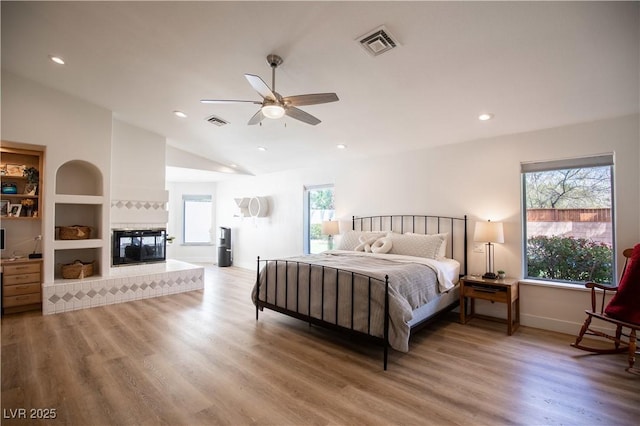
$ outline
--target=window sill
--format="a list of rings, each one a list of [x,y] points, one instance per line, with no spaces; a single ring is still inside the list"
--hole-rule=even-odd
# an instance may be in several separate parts
[[[181,243],[180,246],[215,246],[215,244],[211,243]]]
[[[591,291],[582,284],[572,284],[566,283],[545,281],[529,279],[520,279],[519,282],[520,284],[536,286],[551,288],[556,288],[565,290],[586,291]]]

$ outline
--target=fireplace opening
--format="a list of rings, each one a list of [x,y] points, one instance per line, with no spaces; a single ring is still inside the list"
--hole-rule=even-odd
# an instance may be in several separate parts
[[[146,229],[142,230],[114,229],[112,236],[112,266],[119,266],[145,263],[164,262],[166,259],[166,229]]]

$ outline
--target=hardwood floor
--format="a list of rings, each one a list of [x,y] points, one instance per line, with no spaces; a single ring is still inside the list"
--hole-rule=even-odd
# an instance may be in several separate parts
[[[574,337],[521,326],[513,336],[506,336],[503,324],[475,319],[466,325],[459,324],[454,313],[413,335],[408,354],[391,351],[388,371],[382,371],[381,350],[376,346],[352,342],[343,337],[273,312],[262,312],[258,323],[249,297],[255,271],[207,266],[205,290],[43,317],[35,312],[2,317],[2,424],[44,424],[45,420],[29,419],[31,414],[43,415],[55,409],[56,419],[46,424],[99,425],[314,424],[433,424],[484,425],[513,424],[636,425],[640,419],[640,376],[625,372],[626,355],[590,355],[569,346]]]

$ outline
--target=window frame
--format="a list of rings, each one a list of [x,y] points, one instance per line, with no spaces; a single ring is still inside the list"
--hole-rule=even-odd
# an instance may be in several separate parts
[[[335,204],[335,184],[322,184],[320,185],[305,185],[303,192],[303,253],[306,255],[310,254],[311,242],[310,238],[311,234],[311,230],[310,215],[311,211],[310,206],[310,192],[314,190],[326,189],[329,188],[333,189],[334,201]],[[335,209],[334,211],[334,219],[335,217]]]
[[[213,211],[213,198],[211,194],[193,195],[184,194],[182,197],[182,245],[187,246],[210,246],[214,245],[214,241],[212,239],[212,232],[214,223],[212,211]],[[203,242],[187,241],[187,204],[192,202],[198,202],[209,203],[211,211],[210,219],[209,240],[208,242]]]
[[[521,184],[522,255],[521,259],[522,263],[522,271],[523,280],[534,281],[551,285],[556,285],[583,286],[583,282],[577,281],[572,281],[534,277],[528,275],[528,255],[527,248],[528,244],[527,235],[527,213],[529,209],[527,205],[526,178],[527,173],[583,168],[610,167],[611,225],[612,270],[612,284],[619,280],[618,273],[618,262],[616,236],[616,214],[615,179],[615,158],[613,153],[607,153],[598,155],[545,161],[531,162],[525,162],[521,163],[521,170],[520,174]]]

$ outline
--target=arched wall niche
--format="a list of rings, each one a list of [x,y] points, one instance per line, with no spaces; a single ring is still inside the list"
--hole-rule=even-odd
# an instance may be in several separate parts
[[[61,165],[58,169],[56,175],[56,194],[103,196],[103,177],[99,168],[93,164],[89,162],[81,160],[71,160]]]

